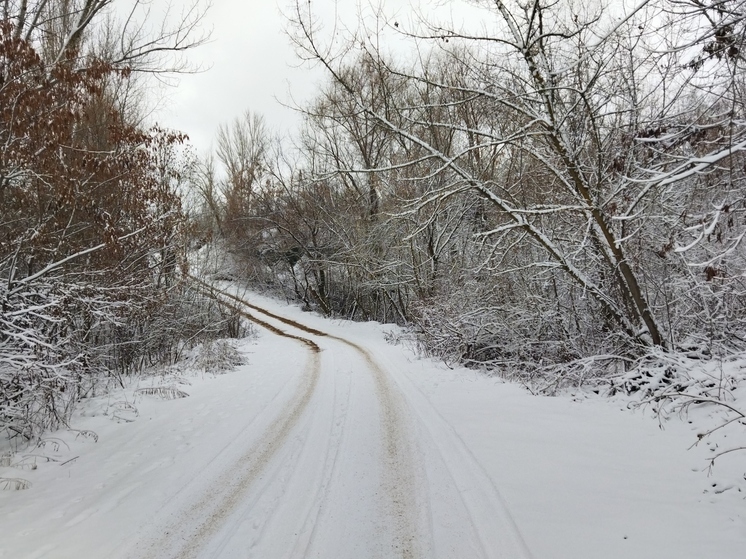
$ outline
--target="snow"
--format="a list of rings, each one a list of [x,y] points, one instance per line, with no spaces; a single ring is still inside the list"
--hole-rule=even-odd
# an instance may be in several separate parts
[[[74,419],[75,430],[50,433],[42,447],[19,452],[12,461],[24,468],[0,467],[0,477],[28,479],[32,487],[22,491],[0,491],[0,558],[147,557],[361,557],[660,558],[742,558],[746,543],[743,453],[721,457],[708,477],[707,462],[712,447],[725,442],[715,436],[690,449],[712,411],[691,409],[690,419],[673,416],[660,425],[649,408],[630,410],[623,399],[609,400],[570,394],[551,398],[533,396],[521,387],[471,370],[455,369],[418,357],[405,346],[386,343],[396,327],[329,320],[251,293],[251,303],[336,337],[312,335],[266,317],[261,317],[291,334],[311,339],[322,348],[317,355],[298,341],[262,331],[257,339],[241,342],[248,363],[220,376],[187,369],[178,377],[146,379],[117,392],[88,400]],[[168,400],[134,392],[159,381],[188,393],[190,397]]]

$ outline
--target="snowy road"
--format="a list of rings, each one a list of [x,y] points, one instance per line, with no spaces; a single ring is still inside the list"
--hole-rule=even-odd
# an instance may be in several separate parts
[[[301,344],[308,354],[304,371],[289,402],[276,410],[277,417],[267,430],[236,464],[225,471],[197,502],[181,505],[183,512],[176,512],[168,525],[153,529],[157,534],[149,545],[145,557],[243,557],[249,548],[253,557],[465,557],[526,558],[531,557],[510,514],[491,482],[424,398],[396,383],[393,377],[363,345],[287,318],[223,291],[215,295],[273,334]],[[299,503],[292,495],[305,495],[305,501]],[[283,473],[278,479],[268,470]]]
[[[685,422],[672,421],[663,432],[655,421],[609,401],[532,397],[519,387],[469,371],[452,370],[385,342],[383,325],[331,321],[256,295],[239,295],[235,287],[223,283],[223,298],[262,325],[258,340],[244,345],[250,363],[227,375],[194,375],[175,380],[191,397],[168,401],[132,395],[134,390],[87,400],[73,424],[79,430],[50,433],[43,446],[20,457],[34,469],[0,468],[0,477],[21,477],[33,483],[29,491],[0,491],[0,558],[98,559],[193,558],[407,558],[622,559],[627,558],[740,559],[746,546],[743,493],[717,484],[726,464],[711,477],[702,472],[708,448],[687,449],[694,435]],[[97,442],[85,433],[97,432]]]

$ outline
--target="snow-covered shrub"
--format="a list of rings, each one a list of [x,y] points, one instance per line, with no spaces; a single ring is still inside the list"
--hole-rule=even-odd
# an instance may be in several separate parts
[[[707,443],[710,449],[709,464],[711,468],[722,456],[746,452],[746,398],[743,392],[746,388],[746,355],[727,351],[714,355],[710,350],[692,346],[686,351],[673,352],[653,351],[641,358],[624,374],[611,378],[602,393],[613,395],[622,393],[631,398],[630,407],[649,409],[662,420],[670,416],[687,417],[700,426],[695,444],[706,438],[713,436],[717,439]]]
[[[0,299],[5,299],[5,310],[0,317],[0,433],[19,444],[29,441],[45,430],[66,424],[77,402],[114,383],[121,384],[124,376],[136,374],[153,365],[175,363],[188,348],[210,340],[243,335],[247,331],[238,315],[182,283],[162,293],[156,290],[95,287],[89,284],[67,283],[61,280],[54,282],[35,282],[22,291],[8,295],[6,283],[0,283]],[[226,349],[222,355],[232,357]]]
[[[155,386],[153,387],[146,387],[140,388],[135,391],[135,395],[145,395],[154,396],[166,400],[171,400],[185,398],[190,395],[176,386]]]
[[[658,350],[652,350],[632,364],[627,372],[604,380],[607,385],[606,392],[612,395],[620,392],[634,397],[640,401],[689,400],[702,399],[726,402],[733,401],[733,391],[746,381],[746,355],[728,353],[716,355],[700,348],[691,348],[691,350],[674,352]]]
[[[0,477],[0,490],[25,490],[31,488],[31,484],[29,481],[19,478],[6,478]]]
[[[196,359],[195,364],[202,370],[206,372],[215,373],[224,372],[245,364],[246,360],[242,353],[228,340],[220,339],[221,340],[208,341],[203,344]]]

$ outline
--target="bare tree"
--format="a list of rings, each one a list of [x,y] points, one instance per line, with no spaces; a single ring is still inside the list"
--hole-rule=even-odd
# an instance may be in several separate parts
[[[206,3],[195,0],[184,5],[177,11],[171,3],[159,20],[154,16],[152,3],[140,0],[5,0],[2,4],[2,20],[10,22],[14,27],[14,38],[36,45],[51,67],[74,60],[78,66],[90,53],[99,58],[104,54],[107,62],[115,67],[151,72],[178,71],[186,68],[185,61],[177,56],[203,43],[209,37],[200,27],[207,8]]]
[[[731,303],[740,286],[743,200],[741,161],[742,143],[741,1],[710,6],[697,2],[644,1],[619,17],[600,5],[588,8],[533,0],[529,2],[476,2],[495,17],[495,27],[474,32],[426,21],[408,29],[399,22],[384,22],[379,26],[410,40],[417,57],[406,62],[384,55],[375,29],[359,36],[335,57],[320,39],[318,23],[306,4],[296,3],[294,37],[306,56],[323,64],[345,100],[346,114],[379,130],[395,150],[369,167],[348,157],[337,157],[338,173],[385,179],[395,198],[404,199],[392,214],[409,223],[399,234],[416,243],[411,269],[421,278],[422,262],[429,262],[435,276],[442,265],[451,280],[470,282],[476,309],[484,293],[492,303],[478,313],[493,325],[491,337],[507,333],[499,322],[515,319],[510,307],[519,308],[535,323],[511,334],[517,343],[534,335],[538,345],[552,339],[578,350],[557,352],[559,361],[595,352],[626,352],[637,346],[676,347],[707,324],[712,338],[736,340],[743,323],[743,307]],[[385,99],[372,101],[369,77],[362,84],[351,69],[367,65],[382,83],[396,78],[405,94],[384,93]],[[732,318],[714,319],[719,308]],[[459,259],[446,247],[458,247],[462,253]],[[513,295],[509,301],[497,295],[499,291]]]
[[[242,118],[238,118],[230,125],[221,125],[218,130],[217,139],[217,156],[227,175],[222,186],[222,192],[225,202],[225,231],[229,236],[239,232],[243,222],[249,214],[254,191],[258,188],[264,172],[269,141],[269,134],[262,116],[247,111]]]

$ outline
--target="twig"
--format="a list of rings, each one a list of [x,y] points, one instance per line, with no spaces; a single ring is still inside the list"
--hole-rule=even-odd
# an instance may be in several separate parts
[[[73,461],[78,459],[80,457],[78,456],[75,457],[70,459],[60,464],[60,466],[63,466]]]
[[[694,402],[701,403],[710,403],[722,406],[737,414],[739,419],[746,418],[746,414],[738,409],[727,403],[715,398],[694,395],[685,393],[676,392],[660,396],[654,399],[657,400],[672,396],[677,396],[689,398]]]
[[[733,452],[740,451],[746,451],[746,446],[740,446],[742,447],[737,447],[726,450],[721,452],[717,454],[709,460],[709,467],[710,469],[714,467],[714,462],[720,457]]]

